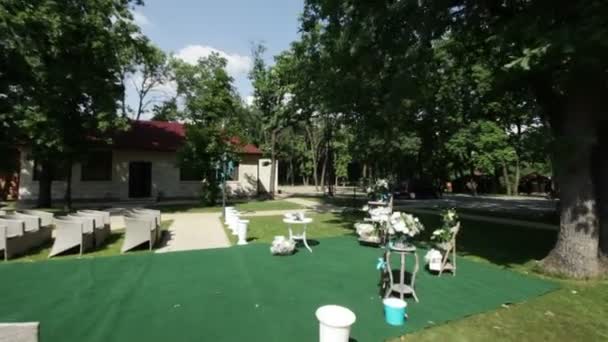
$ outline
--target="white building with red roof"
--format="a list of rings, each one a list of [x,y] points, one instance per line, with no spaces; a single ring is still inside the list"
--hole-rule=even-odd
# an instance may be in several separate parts
[[[177,153],[185,141],[185,126],[177,122],[149,121],[132,121],[130,129],[115,136],[111,145],[92,148],[83,162],[72,165],[72,197],[74,201],[121,201],[133,199],[138,200],[180,200],[195,199],[199,197],[202,179],[199,174],[180,168],[177,159]],[[270,159],[262,158],[262,153],[257,146],[250,144],[241,144],[238,138],[234,138],[230,141],[235,144],[240,152],[239,158],[226,183],[231,196],[253,196],[264,193],[270,188]],[[28,150],[23,149],[20,158],[19,201],[36,201],[38,194],[38,181],[37,162],[28,156]],[[57,164],[53,172],[52,197],[56,200],[63,200],[67,183],[65,179],[66,170]]]

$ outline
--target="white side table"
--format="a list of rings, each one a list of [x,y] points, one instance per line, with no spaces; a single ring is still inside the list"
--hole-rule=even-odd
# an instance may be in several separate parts
[[[284,218],[282,221],[288,225],[289,234],[289,238],[295,240],[301,240],[306,248],[312,253],[312,250],[308,244],[306,236],[307,225],[313,221],[312,218],[305,218],[301,220],[298,220],[290,218]],[[302,226],[302,231],[298,234],[294,234],[292,227],[294,225],[298,225]]]

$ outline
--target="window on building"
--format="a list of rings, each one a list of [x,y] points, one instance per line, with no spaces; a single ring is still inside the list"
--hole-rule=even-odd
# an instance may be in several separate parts
[[[232,164],[232,168],[228,174],[227,179],[227,180],[232,181],[238,181],[239,179],[239,163],[237,162],[233,162]]]
[[[81,164],[81,181],[112,181],[112,151],[96,151],[88,154]]]
[[[203,178],[200,172],[192,168],[185,167],[181,167],[180,170],[180,180],[183,181],[202,181]]]
[[[65,181],[67,178],[68,168],[67,163],[63,162],[52,162],[50,166],[50,177],[52,181]],[[40,175],[42,171],[42,167],[40,163],[36,160],[34,160],[34,164],[33,181],[40,181]]]

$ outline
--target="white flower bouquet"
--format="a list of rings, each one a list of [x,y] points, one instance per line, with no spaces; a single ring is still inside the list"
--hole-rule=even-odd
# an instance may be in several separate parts
[[[370,208],[369,213],[372,218],[376,216],[387,216],[391,214],[391,209],[386,207],[377,207],[372,209],[371,210]]]
[[[284,236],[275,236],[275,237],[271,245],[270,250],[273,255],[289,255],[293,253],[297,244],[294,240],[288,239]]]
[[[389,222],[389,229],[388,231],[394,241],[403,245],[407,239],[413,237],[417,235],[424,230],[424,226],[419,220],[419,219],[410,214],[396,212],[391,215]]]

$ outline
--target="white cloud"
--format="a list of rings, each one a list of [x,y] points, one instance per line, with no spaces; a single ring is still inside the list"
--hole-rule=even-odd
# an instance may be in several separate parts
[[[245,102],[247,106],[249,106],[253,105],[254,100],[254,96],[250,95],[245,97]]]
[[[252,59],[248,56],[228,53],[224,51],[216,49],[212,47],[203,45],[190,45],[178,51],[177,55],[175,56],[191,64],[195,64],[200,58],[208,56],[215,52],[227,60],[227,72],[234,77],[248,73],[252,66]]]
[[[138,11],[133,10],[131,12],[133,16],[133,22],[142,28],[146,26],[150,26],[151,24],[150,20],[142,13]]]
[[[177,92],[177,83],[174,81],[169,81],[165,83],[163,83],[158,85],[153,88],[153,91],[157,93],[161,96],[167,98],[172,98],[176,96]]]
[[[176,96],[177,92],[177,82],[170,80],[165,80],[167,81],[154,85],[148,94],[148,100],[152,100],[152,102],[161,102]],[[142,76],[141,72],[137,72],[129,76],[127,80],[127,85],[132,87],[136,91],[141,85],[142,80]]]

